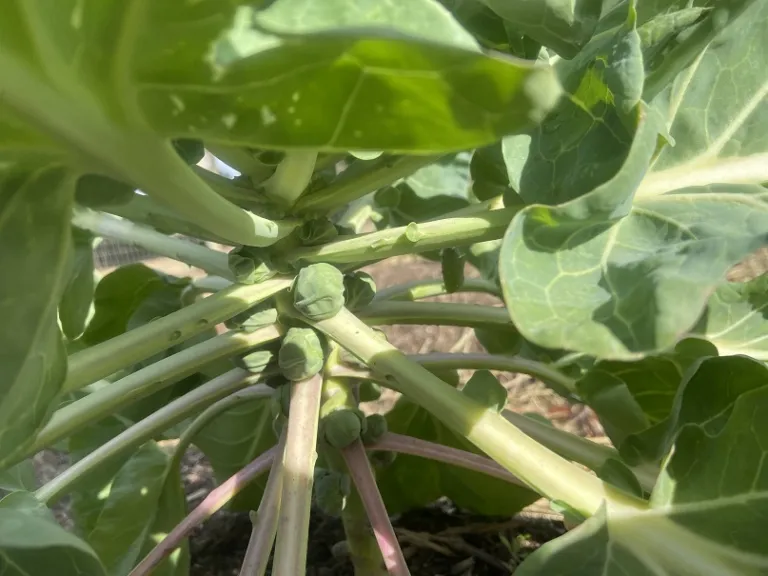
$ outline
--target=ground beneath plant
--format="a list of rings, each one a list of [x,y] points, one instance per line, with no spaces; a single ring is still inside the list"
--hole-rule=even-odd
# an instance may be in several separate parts
[[[521,561],[540,546],[565,532],[561,516],[551,511],[546,500],[540,500],[513,518],[487,518],[456,509],[446,500],[393,518],[393,523],[413,576],[499,576],[512,574]],[[194,532],[190,541],[192,561],[191,576],[236,576],[248,542],[251,525],[247,514],[221,510]],[[529,375],[497,374],[509,392],[509,409],[521,412],[536,412],[548,418],[558,427],[602,443],[608,442],[593,412],[583,405],[571,406]],[[311,519],[308,558],[308,576],[345,576],[353,574],[344,550],[341,522],[317,512]],[[427,326],[398,326],[385,328],[390,341],[407,353],[452,352],[472,352],[481,350],[470,329]],[[400,257],[370,268],[378,286],[383,287],[422,278],[440,278],[439,265],[414,257]],[[214,485],[212,470],[201,453],[192,447],[183,462],[183,474],[189,510],[198,505]],[[36,458],[39,481],[45,482],[67,467],[66,457],[55,451],[45,451]],[[730,274],[732,280],[743,280],[768,270],[768,252],[763,252]],[[169,260],[158,259],[146,262],[171,274],[186,275],[189,269]],[[495,305],[502,305],[490,296],[461,294],[439,299]],[[374,410],[385,411],[397,400],[396,393],[384,394]],[[55,510],[59,519],[66,527],[71,524],[65,503]]]

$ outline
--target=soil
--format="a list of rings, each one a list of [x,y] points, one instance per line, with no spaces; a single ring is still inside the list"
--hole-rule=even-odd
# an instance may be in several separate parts
[[[509,576],[526,556],[546,542],[565,533],[562,516],[552,511],[545,500],[540,500],[511,519],[482,517],[455,508],[449,501],[439,501],[428,507],[394,517],[393,522],[413,576]],[[191,576],[236,576],[248,542],[251,526],[248,515],[221,510],[193,532],[190,541],[192,563]],[[539,382],[526,375],[499,373],[499,377],[509,391],[509,409],[521,412],[536,412],[548,418],[558,427],[602,443],[609,443],[591,409],[581,405],[570,405]],[[346,576],[354,574],[343,549],[344,536],[340,520],[324,516],[319,510],[311,518],[307,572],[309,576]],[[471,329],[427,326],[394,326],[385,328],[390,342],[408,353],[481,351]],[[400,257],[368,269],[380,288],[421,278],[439,278],[439,265],[414,257]],[[192,446],[183,462],[183,476],[190,510],[200,503],[214,485],[211,469],[203,455]],[[50,479],[67,466],[67,455],[49,449],[36,457],[37,471],[40,483]],[[730,276],[742,280],[768,268],[768,251],[751,260]],[[165,259],[155,259],[144,262],[168,273],[182,275],[189,274],[190,268]],[[461,294],[439,299],[497,305],[501,304],[491,296]],[[54,510],[62,525],[72,526],[65,501]],[[379,402],[376,411],[385,412],[397,398],[396,393],[386,393]]]

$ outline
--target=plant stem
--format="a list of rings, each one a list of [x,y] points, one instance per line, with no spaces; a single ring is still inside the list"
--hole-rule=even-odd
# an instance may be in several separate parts
[[[284,429],[279,440],[277,450],[257,513],[251,512],[252,530],[248,545],[240,571],[239,576],[263,576],[267,567],[271,550],[274,544],[281,504],[283,475],[283,461],[287,430]]]
[[[243,186],[228,178],[199,166],[191,166],[192,171],[216,192],[234,204],[257,213],[270,207],[270,203],[266,196],[254,189],[247,186]]]
[[[153,199],[146,195],[135,194],[131,200],[125,204],[103,207],[103,211],[140,224],[151,227],[164,234],[181,234],[224,244],[232,244],[227,240],[219,237],[190,222],[166,207],[158,203]]]
[[[232,278],[228,267],[227,254],[204,247],[182,239],[172,237],[123,219],[107,214],[83,208],[76,208],[73,212],[72,221],[73,225],[98,235],[137,244],[151,252],[177,260],[192,266],[197,267],[211,274]]]
[[[544,363],[509,355],[502,355],[475,353],[466,354],[450,353],[434,353],[425,355],[412,355],[408,358],[430,370],[439,369],[481,369],[505,371],[528,374],[536,377],[555,388],[574,395],[576,391],[575,381]]]
[[[407,355],[408,359],[419,364],[431,371],[443,369],[470,369],[474,370],[481,369],[504,371],[527,374],[534,376],[552,385],[556,388],[561,388],[566,392],[575,390],[575,383],[572,379],[556,371],[546,364],[514,356],[481,354],[434,353],[422,355]],[[339,365],[332,368],[331,375],[337,378],[349,378],[374,380],[385,385],[391,385],[382,378],[366,370],[351,369],[343,365]]]
[[[161,432],[199,411],[210,404],[237,391],[255,383],[261,378],[262,374],[252,374],[240,369],[234,369],[216,378],[173,401],[124,431],[92,452],[37,490],[36,497],[50,506],[75,487],[76,482],[105,465],[124,456],[127,452],[140,446]],[[265,398],[271,396],[273,390],[265,385],[259,385]]]
[[[428,220],[429,221],[435,221],[446,218],[452,218],[463,217],[477,214],[481,214],[490,211],[504,209],[503,195],[499,195],[490,199],[470,204],[464,207],[444,214]]]
[[[370,451],[384,451],[400,453],[426,458],[482,473],[519,486],[527,487],[524,483],[492,460],[486,457],[459,449],[396,433],[388,432],[376,442],[365,447]]]
[[[224,278],[215,276],[206,276],[192,279],[192,285],[197,289],[203,292],[219,292],[233,285],[233,282]]]
[[[247,150],[233,146],[229,146],[216,144],[206,144],[206,146],[213,155],[229,166],[235,169],[242,174],[249,177],[254,184],[259,184],[273,174],[275,168],[262,163],[257,157]]]
[[[237,207],[211,189],[178,155],[169,141],[152,131],[117,123],[103,111],[101,103],[80,93],[76,96],[57,91],[32,72],[13,55],[5,53],[0,55],[0,68],[5,72],[0,79],[0,91],[3,95],[3,106],[18,118],[56,141],[66,143],[73,156],[95,172],[105,173],[129,183],[151,195],[186,219],[217,236],[239,244],[265,247],[273,244],[293,230],[299,222],[274,222]]]
[[[256,285],[235,285],[161,318],[155,320],[102,343],[71,355],[68,360],[68,375],[63,387],[64,392],[72,391],[110,375],[121,369],[146,359],[207,330],[290,286],[291,280],[280,276]]]
[[[358,490],[352,485],[341,512],[346,541],[356,576],[385,576],[387,572],[380,550]],[[332,350],[325,364],[322,403],[320,410],[321,424],[323,417],[340,408],[358,408],[358,402],[354,388],[349,386],[332,376],[333,369],[338,366],[339,347],[332,343]],[[348,474],[348,468],[340,451],[325,443],[321,443],[322,456],[326,464],[337,473]]]
[[[188,515],[130,572],[128,576],[147,576],[167,556],[171,554],[192,531],[219,510],[256,478],[268,469],[278,454],[278,446],[274,446],[260,455],[250,463],[212,491],[208,495],[203,502]]]
[[[531,438],[564,457],[598,472],[609,459],[621,460],[619,453],[615,448],[598,444],[587,439],[569,433],[519,413],[504,409],[503,416]],[[650,492],[655,485],[660,471],[651,466],[642,465],[630,468],[637,478],[644,490]]]
[[[318,213],[329,213],[338,208],[394,182],[415,172],[419,169],[435,162],[441,156],[403,156],[397,157],[383,156],[373,161],[367,162],[356,162],[326,188],[302,198],[296,203],[294,212],[299,213],[309,212]]]
[[[444,295],[448,293],[442,280],[431,280],[419,280],[382,289],[377,292],[374,299],[374,303],[390,300],[414,301],[426,298]],[[501,289],[491,281],[479,278],[466,278],[458,292],[476,292],[489,294],[501,298]]]
[[[290,252],[287,256],[293,262],[303,261],[309,263],[322,262],[336,264],[349,264],[372,261],[400,255],[436,250],[448,247],[456,247],[501,238],[513,217],[520,208],[516,207],[492,211],[470,216],[442,219],[420,224],[412,223],[406,226],[387,229],[325,244],[320,246],[300,248]]]
[[[319,374],[307,380],[292,384],[291,398],[287,426],[288,427],[284,460],[284,472],[278,529],[273,562],[273,573],[288,576],[303,576],[306,571],[308,533],[310,514],[318,429],[318,417],[321,398],[322,378]]]
[[[286,208],[292,207],[308,186],[313,174],[318,154],[316,150],[294,150],[286,152],[284,158],[277,167],[274,173],[264,184],[264,190],[266,194],[278,203]]]
[[[46,447],[51,446],[60,440],[130,404],[169,386],[194,373],[204,365],[279,338],[279,333],[275,327],[271,326],[251,333],[229,332],[186,349],[143,368],[82,398],[63,407],[55,412],[46,426],[38,433],[34,444],[25,455],[31,455]]]
[[[264,390],[258,386],[252,386],[241,389],[226,397],[210,405],[202,412],[186,427],[174,449],[172,466],[176,467],[180,466],[185,453],[188,448],[193,442],[198,433],[203,429],[218,416],[243,403],[258,399],[264,398]]]
[[[312,324],[369,365],[371,369],[383,375],[385,379],[394,383],[409,398],[429,411],[449,427],[463,436],[534,490],[553,500],[561,500],[586,516],[596,513],[606,500],[611,508],[645,509],[647,503],[622,493],[533,440],[500,415],[483,407],[417,364],[411,361],[393,346],[377,337],[374,331],[346,309],[342,309],[336,316]]]
[[[505,327],[513,328],[509,314],[505,307],[495,307],[472,304],[437,302],[384,301],[373,303],[358,311],[359,316],[367,323],[373,325],[413,324],[462,326],[477,328],[490,327],[490,328]]]
[[[410,576],[410,574],[377,485],[362,442],[358,439],[341,451],[351,477],[359,494],[373,530],[381,552],[383,560],[389,574],[395,576]]]
[[[117,167],[138,187],[179,213],[183,217],[216,235],[238,244],[262,247],[270,246],[290,233],[299,223],[290,221],[276,222],[240,208],[216,192],[177,155],[169,143],[162,142],[156,135],[141,137],[130,141],[133,158],[125,159],[124,164]],[[154,160],[150,163],[142,161],[149,157]]]
[[[354,570],[355,576],[383,576],[389,573],[384,564],[380,549],[359,493],[356,487],[352,486],[342,511],[342,521],[346,540]]]

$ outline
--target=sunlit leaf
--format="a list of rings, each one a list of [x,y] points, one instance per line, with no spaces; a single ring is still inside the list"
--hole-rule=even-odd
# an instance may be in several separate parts
[[[765,573],[768,569],[768,537],[762,527],[768,518],[768,481],[762,464],[768,439],[768,386],[741,393],[735,393],[732,408],[716,418],[718,425],[690,423],[682,427],[674,442],[674,451],[664,467],[651,499],[650,510],[634,512],[603,507],[597,514],[569,533],[545,545],[526,560],[517,572],[523,576],[554,573],[567,575],[602,574],[609,576],[651,576],[696,574],[741,575]],[[709,372],[706,376],[723,389],[732,382]],[[709,362],[731,362],[735,359],[717,359]]]
[[[531,207],[519,213],[508,232],[501,261],[508,307],[523,336],[542,346],[574,350],[604,358],[629,358],[670,347],[697,323],[712,292],[731,267],[768,240],[768,210],[766,189],[756,184],[767,177],[759,173],[768,162],[753,163],[766,147],[765,131],[756,129],[767,110],[761,54],[768,46],[763,35],[745,33],[744,27],[761,26],[768,14],[764,3],[756,3],[726,29],[723,36],[703,53],[697,64],[682,74],[673,92],[674,120],[670,129],[676,146],[663,148],[660,156],[649,147],[656,142],[647,126],[641,125],[631,151],[613,179],[556,208]],[[679,179],[664,189],[650,187],[662,173],[667,183],[672,166],[684,167],[687,180]],[[723,171],[723,158],[760,167],[756,174],[743,163],[732,172]],[[730,68],[745,74],[743,81],[730,77]],[[727,107],[701,103],[724,100],[727,93]],[[577,149],[589,149],[582,138]],[[654,172],[643,178],[649,165]],[[703,108],[712,118],[700,116]]]

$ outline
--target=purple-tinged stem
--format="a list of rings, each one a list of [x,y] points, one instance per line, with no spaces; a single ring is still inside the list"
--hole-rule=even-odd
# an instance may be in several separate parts
[[[264,492],[257,512],[251,512],[251,518],[253,526],[249,542],[240,571],[239,576],[263,576],[266,570],[277,529],[278,518],[281,505],[283,470],[283,456],[288,428],[283,428]]]
[[[130,572],[129,576],[146,576],[167,556],[171,554],[190,533],[195,528],[209,518],[226,504],[252,481],[269,468],[279,449],[275,446],[263,453],[215,489],[189,514]]]
[[[492,460],[484,456],[447,446],[404,435],[388,432],[375,442],[366,446],[368,451],[385,451],[408,454],[438,461],[476,471],[520,486],[527,487],[524,483]]]
[[[341,452],[368,516],[383,557],[388,573],[393,576],[411,576],[409,571],[376,483],[363,443],[359,439],[340,451]]]

